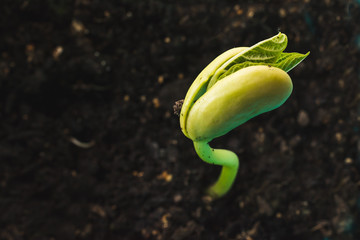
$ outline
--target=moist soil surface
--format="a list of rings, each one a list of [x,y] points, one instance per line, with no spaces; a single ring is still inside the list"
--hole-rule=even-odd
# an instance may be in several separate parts
[[[360,239],[359,221],[360,193],[359,123],[360,5],[358,0],[340,1],[314,0],[284,1],[163,1],[33,0],[1,0],[0,12],[0,240],[35,239],[59,240],[68,239],[181,240],[185,239],[268,240],[296,239],[353,240]],[[248,46],[275,35],[280,31],[288,35],[289,42],[286,52],[311,52],[308,58],[289,73],[293,80],[294,90],[287,102],[278,109],[257,117],[210,143],[212,147],[230,149],[240,157],[240,167],[236,181],[228,194],[216,201],[205,196],[205,189],[217,179],[222,168],[202,162],[195,152],[191,141],[181,133],[178,116],[173,114],[173,103],[183,98],[198,73],[219,54],[233,47]]]

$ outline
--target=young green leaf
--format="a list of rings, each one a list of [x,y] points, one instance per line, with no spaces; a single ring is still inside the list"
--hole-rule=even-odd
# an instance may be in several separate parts
[[[285,34],[280,33],[273,37],[260,42],[254,45],[246,50],[239,53],[222,64],[211,77],[207,89],[208,90],[218,81],[225,77],[230,75],[237,71],[247,67],[258,65],[266,65],[276,67],[281,69],[287,72],[296,66],[308,56],[309,52],[305,54],[297,53],[283,53],[287,45],[287,38]]]
[[[275,64],[268,64],[270,65],[281,69],[287,72],[294,68],[296,66],[306,58],[310,53],[311,52],[307,52],[306,54],[297,53],[293,52],[295,53],[282,53],[277,59]]]
[[[232,74],[237,71],[250,66],[261,65],[266,65],[279,68],[287,72],[294,68],[296,66],[308,56],[310,52],[309,52],[305,54],[295,53],[281,53],[281,54],[277,59],[275,63],[263,62],[252,62],[248,61],[233,65],[229,70],[225,71],[222,72],[219,77],[217,81],[218,81]]]
[[[284,33],[280,33],[275,36],[260,42],[256,44],[244,51],[236,55],[227,61],[220,67],[217,70],[211,78],[209,83],[207,89],[209,89],[218,81],[220,76],[229,70],[232,66],[246,62],[256,63],[266,63],[264,64],[275,62],[278,57],[285,49],[287,45],[287,37]],[[253,65],[259,65],[255,64]]]

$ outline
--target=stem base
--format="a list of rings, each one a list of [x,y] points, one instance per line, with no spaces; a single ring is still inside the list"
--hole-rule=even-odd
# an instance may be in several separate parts
[[[208,190],[207,192],[211,197],[216,198],[222,197],[224,195],[229,191],[236,177],[238,170],[239,164],[239,160],[237,156],[234,152],[228,150],[222,149],[215,149],[211,148],[207,142],[194,142],[194,146],[197,153],[202,160],[210,164],[222,165],[222,170],[218,179]]]

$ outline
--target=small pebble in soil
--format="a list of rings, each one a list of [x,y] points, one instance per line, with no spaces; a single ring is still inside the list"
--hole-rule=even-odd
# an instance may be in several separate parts
[[[304,127],[308,125],[310,121],[309,117],[306,111],[302,110],[298,113],[297,121],[299,125]]]
[[[153,98],[152,102],[154,107],[157,108],[161,107],[160,106],[160,102],[158,98]]]
[[[87,30],[83,24],[83,23],[77,20],[73,20],[71,24],[72,28],[75,33],[83,33],[87,32]]]
[[[167,213],[163,215],[161,219],[162,225],[163,228],[167,228],[169,227],[169,223],[168,218],[172,216],[171,215],[170,213]]]
[[[165,76],[161,75],[157,77],[159,78],[157,80],[159,84],[162,84],[164,81],[164,77]]]
[[[172,177],[173,177],[171,173],[170,175],[167,171],[163,171],[160,175],[157,176],[157,179],[162,180],[166,180],[164,181],[168,182],[172,181]]]
[[[56,61],[59,57],[63,52],[63,47],[61,46],[57,46],[53,51],[53,57]]]
[[[165,118],[170,118],[171,117],[171,113],[168,111],[166,111],[164,115]]]
[[[98,215],[103,218],[107,217],[106,216],[106,213],[103,207],[99,205],[95,205],[97,204],[93,205],[90,207],[90,211]]]
[[[338,132],[338,133],[335,134],[335,137],[338,143],[339,141],[339,144],[342,140],[342,134]]]
[[[170,37],[166,37],[164,40],[165,44],[166,42],[167,44],[171,42],[171,38]]]
[[[175,203],[179,203],[182,199],[182,195],[178,194],[176,194],[173,199]]]
[[[105,10],[104,12],[104,16],[107,18],[111,17],[111,13],[109,11]]]
[[[279,10],[279,14],[281,18],[284,18],[286,15],[286,10],[284,8],[280,8]]]
[[[143,177],[144,173],[145,172],[137,171],[133,171],[132,174],[133,176],[141,178],[139,177]]]
[[[345,163],[348,164],[352,164],[353,163],[353,159],[348,157],[348,158],[345,159]]]
[[[214,199],[210,196],[207,195],[202,197],[202,201],[206,204],[210,204],[213,200]]]

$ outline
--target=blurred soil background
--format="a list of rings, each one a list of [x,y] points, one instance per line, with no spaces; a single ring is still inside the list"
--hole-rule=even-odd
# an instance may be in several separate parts
[[[211,239],[242,240],[315,240],[360,240],[360,173],[359,103],[360,59],[360,0],[207,1],[127,0],[1,0],[0,7],[0,240],[120,239],[125,240],[152,239],[160,240]],[[286,52],[312,52],[306,60],[290,72],[294,85],[294,92],[287,102],[278,109],[255,118],[226,135],[212,142],[213,147],[231,149],[240,156],[240,170],[232,190],[222,199],[209,202],[203,191],[217,179],[220,168],[206,164],[197,157],[191,142],[180,131],[178,116],[173,115],[172,104],[184,97],[188,88],[201,70],[216,56],[233,47],[249,46],[274,35],[279,31],[288,35],[289,43]]]

